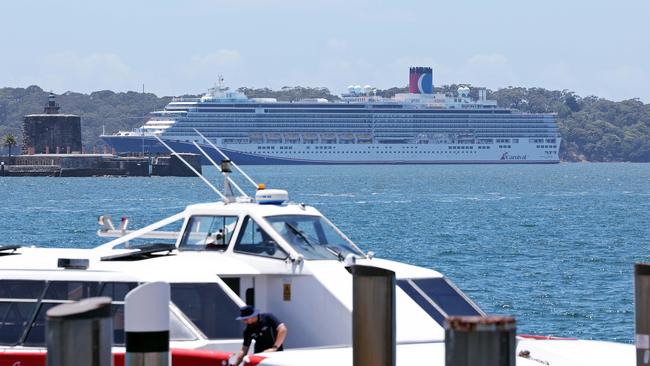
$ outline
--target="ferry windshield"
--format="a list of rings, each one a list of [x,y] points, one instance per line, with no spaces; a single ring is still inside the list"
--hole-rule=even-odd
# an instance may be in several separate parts
[[[343,236],[328,222],[319,216],[286,215],[270,216],[265,218],[276,231],[297,251],[307,259],[331,259],[335,257],[342,260],[350,253],[360,256],[365,256],[356,246]]]

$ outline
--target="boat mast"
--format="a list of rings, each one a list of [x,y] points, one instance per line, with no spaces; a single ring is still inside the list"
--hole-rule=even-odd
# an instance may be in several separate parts
[[[228,202],[228,198],[222,193],[213,185],[200,173],[189,163],[161,139],[157,134],[152,135],[165,147],[174,155],[178,158],[205,183],[216,193],[226,202]]]
[[[205,141],[213,148],[219,153],[221,154],[224,159],[229,160],[230,160],[228,156],[220,149],[214,144],[206,137],[195,128],[192,129]],[[231,160],[231,165],[249,181],[256,189],[258,188],[258,184],[251,178],[237,165],[233,162]]]

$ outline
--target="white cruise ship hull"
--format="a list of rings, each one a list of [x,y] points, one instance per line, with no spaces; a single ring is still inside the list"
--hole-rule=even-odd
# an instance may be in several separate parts
[[[219,144],[220,148],[232,159],[242,165],[280,165],[303,164],[480,164],[550,164],[559,162],[558,154],[560,142],[559,137],[552,142],[533,142],[523,138],[517,143],[467,144],[384,144],[369,143],[365,144],[249,144]],[[101,137],[118,153],[152,154],[169,152],[151,136],[125,136],[105,135]],[[200,153],[191,142],[163,139],[178,153]],[[201,146],[216,162],[221,160],[222,156],[208,145]]]

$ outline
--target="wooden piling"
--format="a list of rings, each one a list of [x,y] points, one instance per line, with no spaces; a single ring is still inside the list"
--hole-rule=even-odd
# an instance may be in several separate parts
[[[514,317],[492,316],[485,317],[475,316],[448,317],[445,322],[445,352],[446,366],[515,366],[516,332],[516,323]]]

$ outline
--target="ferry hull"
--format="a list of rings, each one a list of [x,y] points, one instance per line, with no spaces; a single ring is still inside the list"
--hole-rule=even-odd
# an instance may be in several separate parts
[[[450,154],[442,154],[442,156],[419,154],[415,156],[388,156],[397,154],[391,154],[394,150],[380,151],[372,151],[373,156],[356,159],[353,153],[331,154],[331,157],[318,152],[317,156],[310,155],[300,156],[274,156],[245,150],[234,145],[220,147],[225,154],[239,165],[349,165],[372,164],[551,164],[560,163],[555,152],[554,157],[534,156],[529,153],[516,153],[508,155],[508,151],[493,151],[491,156],[462,156]],[[167,154],[170,152],[154,138],[149,136],[126,136],[104,135],[100,137],[118,154]],[[201,155],[200,151],[190,142],[164,139],[166,143],[178,153],[193,153]],[[368,144],[367,146],[381,150],[381,148],[390,149],[394,148],[417,147],[421,145],[389,144]],[[199,144],[204,151],[214,160],[218,162],[222,160],[222,156],[215,150],[207,144]],[[210,164],[206,158],[202,158],[202,164]],[[286,144],[278,144],[277,148],[287,146]],[[252,144],[244,145],[251,149]],[[349,145],[335,145],[337,146],[351,146]],[[387,158],[382,158],[384,153]],[[307,145],[299,145],[303,147]],[[411,151],[403,151],[407,153]]]

